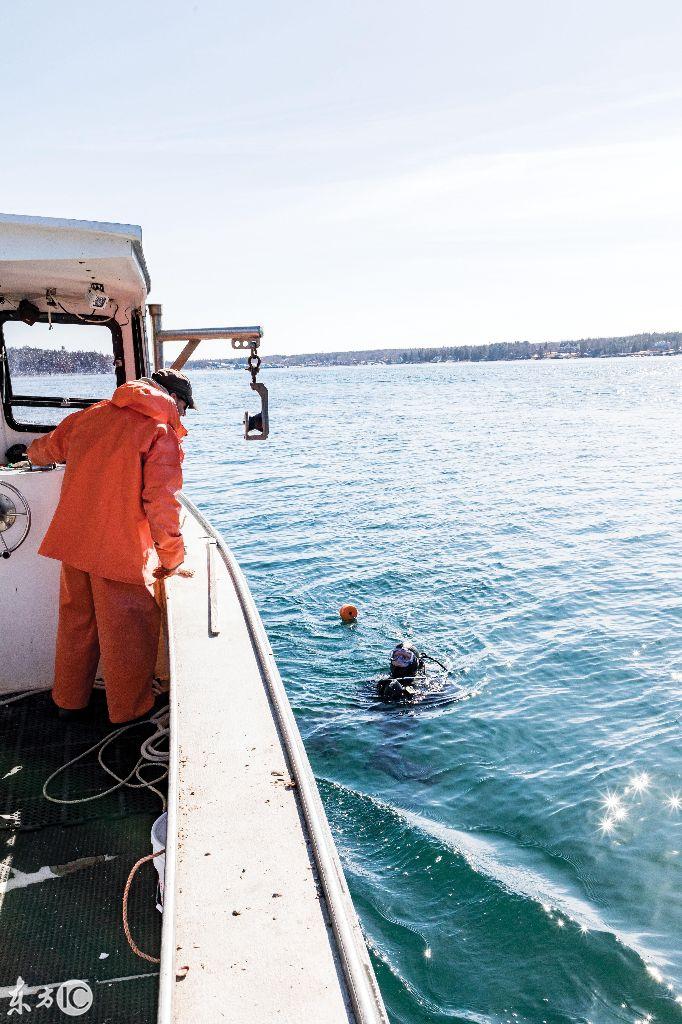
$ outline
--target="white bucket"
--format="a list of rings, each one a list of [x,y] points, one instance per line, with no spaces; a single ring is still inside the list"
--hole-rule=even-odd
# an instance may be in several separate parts
[[[151,832],[151,841],[153,853],[156,853],[161,850],[165,850],[167,834],[167,814],[165,811],[153,824]],[[161,913],[163,910],[163,902],[165,867],[165,853],[161,853],[158,857],[154,857],[153,862],[155,866],[159,877],[158,890],[157,908]]]

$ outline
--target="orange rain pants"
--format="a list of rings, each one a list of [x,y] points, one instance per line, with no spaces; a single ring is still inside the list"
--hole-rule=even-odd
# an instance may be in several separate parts
[[[59,614],[53,698],[58,707],[74,710],[86,707],[89,701],[101,655],[109,717],[112,723],[122,723],[145,714],[154,704],[152,688],[158,648],[161,612],[153,596],[145,586],[102,578],[62,563]]]

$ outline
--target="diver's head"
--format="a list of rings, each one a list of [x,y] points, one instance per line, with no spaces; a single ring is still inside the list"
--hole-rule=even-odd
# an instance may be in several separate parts
[[[390,666],[391,676],[395,679],[415,676],[419,670],[420,666],[418,654],[411,644],[404,641],[396,645],[391,655]]]

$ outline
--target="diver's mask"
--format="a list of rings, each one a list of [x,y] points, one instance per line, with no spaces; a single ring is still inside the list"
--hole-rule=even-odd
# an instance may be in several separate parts
[[[417,653],[413,648],[400,642],[394,649],[391,655],[390,668],[390,673],[393,678],[400,678],[413,677],[419,672],[421,665],[420,659]]]

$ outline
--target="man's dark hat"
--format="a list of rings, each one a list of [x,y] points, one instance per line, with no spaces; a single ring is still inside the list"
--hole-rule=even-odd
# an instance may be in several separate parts
[[[186,375],[177,370],[164,368],[156,371],[152,374],[151,379],[161,385],[164,389],[170,393],[175,393],[180,399],[184,400],[188,408],[197,409],[192,396],[192,387],[190,382]]]

